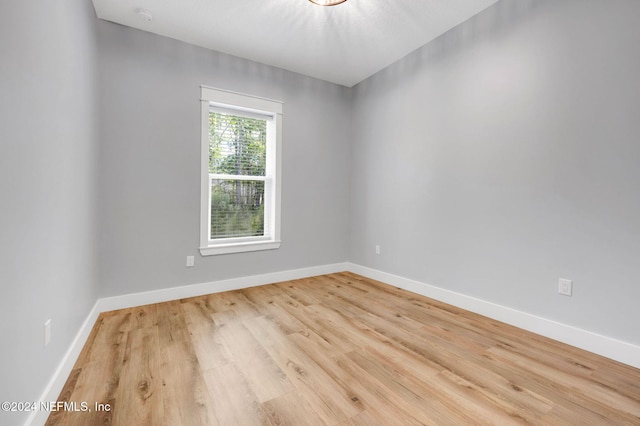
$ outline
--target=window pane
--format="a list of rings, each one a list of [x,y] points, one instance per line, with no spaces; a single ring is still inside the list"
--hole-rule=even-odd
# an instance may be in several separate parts
[[[264,176],[266,163],[266,146],[267,124],[266,120],[243,117],[211,111],[209,115],[209,172],[215,174],[245,175],[252,176]]]
[[[211,239],[254,236],[264,236],[264,181],[242,180],[229,180],[211,179]]]

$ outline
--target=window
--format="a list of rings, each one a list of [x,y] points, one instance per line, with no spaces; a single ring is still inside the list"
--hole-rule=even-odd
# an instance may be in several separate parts
[[[201,240],[200,249],[202,255],[211,255],[260,250],[277,249],[280,245],[280,159],[282,103],[265,99],[202,86],[201,90],[202,128]]]

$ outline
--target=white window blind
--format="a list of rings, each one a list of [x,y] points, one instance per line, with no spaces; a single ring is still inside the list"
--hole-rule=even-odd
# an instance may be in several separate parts
[[[281,131],[282,104],[276,101],[209,88],[202,86],[202,146],[203,174],[201,224],[201,254],[206,255],[279,248],[279,236],[280,215],[279,150]]]
[[[220,108],[212,107],[209,114],[210,131],[209,152],[209,172],[211,199],[210,239],[245,237],[259,237],[268,236],[270,230],[265,228],[265,186],[267,182],[267,117],[254,114],[250,117],[246,114],[231,113]]]

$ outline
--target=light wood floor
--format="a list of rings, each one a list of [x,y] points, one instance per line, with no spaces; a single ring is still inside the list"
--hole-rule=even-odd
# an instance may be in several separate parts
[[[104,313],[99,318],[58,400],[87,403],[93,410],[95,402],[111,404],[110,412],[57,412],[50,415],[47,425],[270,425],[443,425],[484,424],[585,425],[640,424],[640,371],[615,362],[524,331],[351,273],[342,273]]]

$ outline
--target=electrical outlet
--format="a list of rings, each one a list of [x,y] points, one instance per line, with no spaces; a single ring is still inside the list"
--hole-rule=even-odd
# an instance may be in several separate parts
[[[51,319],[48,319],[44,324],[44,342],[45,348],[50,343],[51,339]]]
[[[560,278],[558,284],[558,293],[562,295],[571,296],[572,294],[572,280],[564,279]]]
[[[187,256],[186,261],[186,266],[189,267],[193,267],[194,265],[194,256]]]
[[[381,253],[381,247],[380,245],[376,245],[375,248],[375,253],[376,255],[380,255]]]

